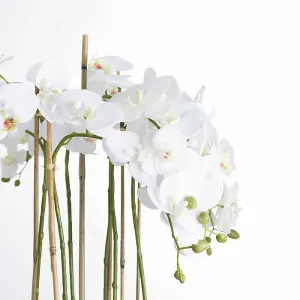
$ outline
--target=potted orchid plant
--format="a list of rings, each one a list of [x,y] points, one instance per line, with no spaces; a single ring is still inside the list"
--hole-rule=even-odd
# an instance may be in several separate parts
[[[72,232],[72,207],[69,168],[70,153],[80,153],[81,207],[81,223],[79,300],[84,300],[84,219],[85,155],[95,154],[100,147],[105,151],[109,160],[108,214],[107,235],[104,250],[104,277],[103,300],[117,299],[119,246],[117,219],[115,211],[115,171],[120,168],[122,175],[121,185],[124,189],[124,166],[127,165],[131,178],[131,202],[137,252],[138,273],[143,299],[147,299],[145,274],[143,262],[137,206],[143,205],[161,215],[163,226],[168,226],[174,245],[174,256],[176,260],[175,279],[182,283],[187,279],[180,264],[180,255],[196,255],[202,252],[212,256],[214,242],[225,243],[229,239],[239,239],[239,233],[235,230],[236,220],[241,209],[238,203],[238,184],[229,179],[235,170],[233,150],[228,141],[219,137],[212,121],[212,115],[206,114],[203,102],[204,86],[194,98],[181,91],[175,78],[171,76],[157,76],[153,69],[146,69],[143,82],[134,85],[127,73],[133,65],[120,57],[108,56],[94,56],[87,60],[87,36],[83,36],[82,89],[69,89],[70,71],[51,59],[31,65],[24,82],[15,82],[1,73],[1,64],[12,58],[0,57],[0,146],[1,164],[0,173],[3,183],[14,181],[14,186],[19,186],[23,170],[32,159],[35,165],[34,238],[32,299],[38,299],[46,205],[48,192],[51,266],[52,266],[54,299],[59,299],[57,278],[55,232],[57,226],[59,239],[62,270],[62,300],[75,299]],[[68,247],[66,251],[64,232],[59,206],[62,196],[58,194],[55,181],[56,158],[65,148],[66,201],[68,205]],[[121,290],[120,299],[124,300],[124,223],[121,218]],[[43,186],[38,187],[39,159],[43,161]],[[39,203],[38,192],[41,188],[43,197]],[[121,199],[123,205],[126,200],[123,191]],[[68,266],[66,260],[67,250],[69,255]]]

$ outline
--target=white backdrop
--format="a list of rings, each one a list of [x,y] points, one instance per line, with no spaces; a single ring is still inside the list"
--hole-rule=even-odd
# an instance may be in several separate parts
[[[205,98],[216,110],[216,122],[220,131],[234,145],[241,189],[240,197],[243,210],[238,226],[242,239],[216,246],[211,257],[201,254],[182,259],[182,268],[187,276],[187,281],[183,286],[173,278],[175,267],[175,253],[169,231],[160,221],[157,213],[143,209],[142,236],[149,300],[216,299],[246,300],[259,299],[299,299],[300,291],[299,285],[300,271],[299,223],[300,149],[299,135],[300,121],[299,114],[300,88],[299,1],[253,0],[249,1],[157,0],[81,0],[0,0],[0,52],[7,54],[25,53],[33,57],[61,54],[76,65],[79,77],[80,68],[81,34],[88,33],[90,37],[90,52],[122,56],[136,65],[135,77],[140,79],[146,67],[153,67],[161,74],[174,74],[183,89],[193,95],[202,83],[207,87]],[[30,300],[32,261],[32,164],[26,171],[19,189],[7,184],[1,184],[0,207],[0,300]],[[102,299],[102,265],[106,218],[107,164],[104,156],[88,158],[87,213],[87,300]],[[126,242],[127,264],[126,298],[134,300],[135,268],[135,251],[129,200],[127,199],[127,225],[128,233]],[[40,300],[52,299],[50,266],[48,250],[48,236],[46,229],[41,280]],[[72,156],[72,175],[75,222],[73,226],[78,227],[78,202],[77,155]],[[62,166],[57,172],[62,211],[64,220],[66,215],[65,191],[63,181],[64,171]],[[75,251],[77,259],[78,241],[76,234]],[[94,170],[101,167],[101,174]]]

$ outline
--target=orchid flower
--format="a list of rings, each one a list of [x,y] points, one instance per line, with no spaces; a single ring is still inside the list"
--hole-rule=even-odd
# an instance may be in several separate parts
[[[165,124],[177,118],[181,111],[183,106],[183,101],[180,90],[176,81],[172,76],[158,77],[152,69],[146,69],[144,77],[144,82],[140,84],[131,87],[124,92],[118,93],[112,97],[111,101],[119,104],[124,113],[123,122],[131,122],[136,120],[141,117],[153,119]]]
[[[133,67],[132,64],[121,58],[116,56],[109,56],[101,57],[95,56],[89,61],[88,71],[88,75],[87,86],[88,90],[96,93],[102,96],[107,92],[107,94],[112,96],[118,92],[118,88],[129,88],[132,84],[129,80],[129,75],[120,75],[116,72],[128,71]]]
[[[22,149],[18,149],[18,148],[17,144],[8,139],[4,140],[6,141],[2,141],[2,145],[5,146],[6,150],[6,155],[1,157],[1,173],[3,178],[13,178],[17,173],[19,166],[25,162],[26,158],[26,150]]]
[[[55,121],[62,124],[64,120],[56,113],[57,104],[57,100],[54,96],[66,90],[67,89],[71,79],[70,70],[62,63],[53,59],[49,59],[42,62],[36,64],[30,68],[27,74],[27,80],[33,83],[38,90],[38,97],[39,101],[38,108],[43,116],[51,123]]]
[[[239,188],[238,184],[236,183],[229,187],[225,185],[224,186],[224,191],[223,196],[220,202],[221,207],[218,208],[217,213],[217,227],[218,229],[226,234],[230,233],[230,231],[235,224],[236,224],[236,220],[238,216],[241,209],[237,202],[237,196]]]
[[[56,112],[60,119],[64,121],[64,123],[74,125],[81,129],[81,131],[86,131],[86,130],[97,133],[102,136],[107,135],[114,126],[122,120],[122,112],[116,104],[103,101],[99,95],[87,90],[71,90],[52,96],[58,104],[57,105]]]
[[[13,83],[11,84],[0,85],[0,140],[4,138],[8,135],[17,131],[19,123],[25,123],[29,121],[34,115],[36,111],[37,107],[37,99],[33,92],[32,88],[26,84]]]
[[[158,186],[148,186],[147,189],[149,198],[145,199],[143,196],[141,200],[149,203],[150,199],[156,207],[165,212],[174,215],[182,215],[189,214],[195,210],[195,212],[199,210],[206,210],[214,206],[220,202],[223,190],[223,179],[221,171],[215,157],[211,156],[202,157],[200,164],[196,164],[183,171],[172,173],[164,178]]]

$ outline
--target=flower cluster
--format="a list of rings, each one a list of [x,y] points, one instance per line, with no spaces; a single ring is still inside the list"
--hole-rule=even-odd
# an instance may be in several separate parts
[[[33,118],[37,112],[40,116],[40,129],[41,139],[46,140],[45,119],[53,124],[53,150],[66,135],[82,132],[82,136],[72,136],[63,146],[71,151],[87,154],[96,153],[101,145],[115,167],[127,164],[132,177],[141,184],[138,193],[139,200],[148,208],[157,210],[161,213],[162,221],[170,226],[177,252],[186,255],[205,251],[208,255],[212,254],[211,244],[213,235],[220,244],[226,242],[228,237],[236,240],[240,235],[233,229],[240,209],[237,201],[238,187],[237,183],[230,184],[228,179],[235,170],[233,150],[228,141],[219,137],[212,123],[212,117],[206,114],[202,102],[204,87],[200,90],[194,99],[180,90],[178,83],[173,76],[157,76],[154,70],[146,69],[142,83],[133,84],[125,73],[133,67],[130,63],[118,57],[100,57],[94,56],[88,66],[88,75],[87,90],[79,90],[69,89],[70,76],[69,71],[52,60],[40,62],[31,67],[27,74],[27,81],[22,83],[12,83],[5,79],[5,73],[0,76],[0,144],[2,181],[6,182],[17,176],[15,183],[20,184],[19,178],[23,169],[33,154]],[[175,278],[184,283],[185,278],[178,261]],[[103,139],[94,139],[95,134]]]

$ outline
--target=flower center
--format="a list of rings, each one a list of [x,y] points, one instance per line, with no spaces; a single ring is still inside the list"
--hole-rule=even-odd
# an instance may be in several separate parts
[[[97,141],[97,139],[88,137],[87,137],[85,138],[84,139],[84,140],[90,143],[91,143],[95,144]]]
[[[162,157],[165,161],[166,160],[169,158],[170,154],[170,152],[164,152]]]
[[[227,168],[227,167],[224,162],[221,162],[220,165],[220,167],[224,169],[225,171]]]
[[[96,62],[93,64],[93,68],[97,70],[101,70],[103,68],[102,65]]]
[[[4,119],[3,125],[6,131],[7,129],[7,131],[14,130],[16,127],[16,120],[12,117],[7,117],[6,119],[5,117],[5,121]]]

